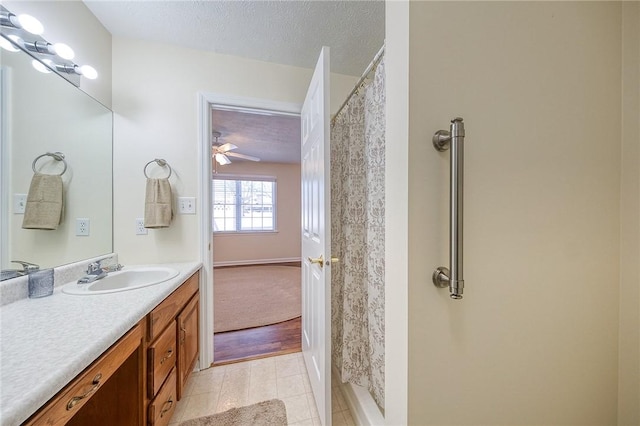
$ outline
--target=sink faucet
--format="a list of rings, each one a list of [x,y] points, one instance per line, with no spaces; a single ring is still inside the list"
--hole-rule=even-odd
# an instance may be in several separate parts
[[[78,284],[83,284],[90,283],[103,278],[107,276],[107,272],[104,271],[101,265],[101,261],[89,263],[86,275],[78,280]]]
[[[15,260],[10,263],[21,263],[23,270],[13,269],[0,270],[0,281],[2,281],[26,275],[39,270],[39,265],[34,264],[29,262]]]
[[[15,260],[11,262],[14,263],[18,263],[22,265],[23,269],[20,271],[18,271],[20,274],[25,275],[39,270],[39,265],[32,263],[24,261],[19,260]]]

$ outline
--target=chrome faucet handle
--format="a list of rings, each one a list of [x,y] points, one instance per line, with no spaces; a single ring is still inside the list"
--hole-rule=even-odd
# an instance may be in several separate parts
[[[121,271],[124,267],[124,265],[117,263],[119,264],[114,264],[103,267],[103,271],[108,272],[114,272]]]
[[[40,270],[40,266],[36,264],[24,261],[18,260],[13,260],[10,262],[14,263],[18,263],[22,265],[23,269],[21,272],[27,274]]]
[[[97,261],[89,264],[86,273],[89,274],[94,274],[102,270],[101,263],[101,261]]]

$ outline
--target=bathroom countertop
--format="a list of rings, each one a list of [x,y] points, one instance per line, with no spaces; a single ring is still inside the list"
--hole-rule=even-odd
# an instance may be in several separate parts
[[[113,293],[87,296],[66,294],[61,291],[62,286],[56,288],[52,296],[36,299],[23,299],[0,307],[0,424],[7,426],[20,425],[136,324],[190,276],[202,267],[200,262],[128,266],[124,269],[146,266],[162,266],[175,268],[181,272],[177,277],[162,283],[137,289]]]

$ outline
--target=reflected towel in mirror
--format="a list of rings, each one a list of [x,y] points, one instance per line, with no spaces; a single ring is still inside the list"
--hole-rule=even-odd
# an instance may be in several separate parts
[[[60,175],[49,175],[37,173],[32,178],[27,198],[22,226],[23,229],[30,229],[53,230],[57,229],[62,217],[63,203],[63,182]]]

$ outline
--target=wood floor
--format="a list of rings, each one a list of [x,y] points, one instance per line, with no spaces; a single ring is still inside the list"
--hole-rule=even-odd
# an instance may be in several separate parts
[[[214,365],[219,365],[296,352],[301,351],[301,317],[276,324],[248,329],[219,333],[214,333]]]

